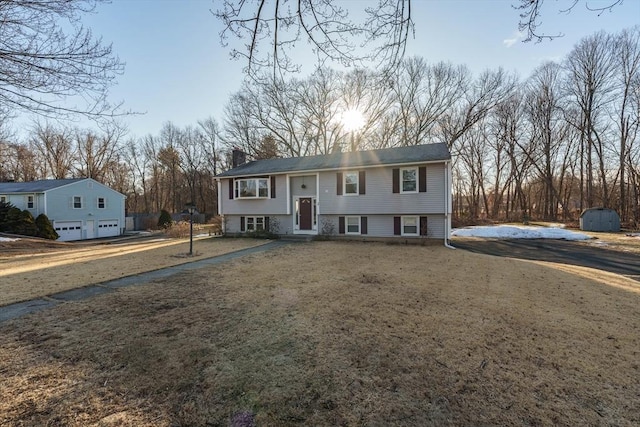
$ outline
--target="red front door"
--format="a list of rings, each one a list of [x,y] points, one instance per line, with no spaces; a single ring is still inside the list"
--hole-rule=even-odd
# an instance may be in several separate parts
[[[312,217],[313,213],[312,204],[312,198],[300,198],[299,200],[300,206],[299,210],[300,220],[300,230],[312,230]]]

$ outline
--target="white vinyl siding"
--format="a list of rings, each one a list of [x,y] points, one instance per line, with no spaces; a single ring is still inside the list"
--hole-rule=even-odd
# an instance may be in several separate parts
[[[367,215],[367,232],[366,236],[373,237],[397,238],[402,236],[394,235],[394,215]],[[436,239],[440,239],[444,237],[445,229],[445,219],[444,215],[433,214],[427,216],[429,233],[427,237]],[[340,215],[320,215],[319,220],[318,232],[322,235],[323,231],[333,230],[334,235],[339,236],[339,219]],[[345,233],[346,231],[346,217],[345,219]],[[408,237],[415,237],[413,236],[405,236]]]
[[[318,201],[321,215],[328,214],[334,215],[357,214],[364,216],[381,214],[396,215],[410,215],[418,213],[422,215],[433,214],[442,214],[445,210],[444,206],[445,202],[444,191],[446,169],[443,163],[438,164],[428,164],[426,169],[429,192],[411,194],[393,193],[392,167],[375,167],[366,169],[366,193],[357,197],[342,197],[336,194],[336,172],[324,172],[320,173],[318,193],[320,197]]]

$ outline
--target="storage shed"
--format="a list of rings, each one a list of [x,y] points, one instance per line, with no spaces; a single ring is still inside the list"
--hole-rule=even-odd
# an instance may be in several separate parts
[[[591,208],[583,211],[580,216],[580,229],[585,231],[608,232],[620,232],[620,218],[615,210],[606,208]]]

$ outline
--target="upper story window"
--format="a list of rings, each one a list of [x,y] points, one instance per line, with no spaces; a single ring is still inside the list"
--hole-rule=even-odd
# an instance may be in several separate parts
[[[413,193],[417,192],[418,188],[418,168],[404,168],[400,170],[401,174],[401,193]]]
[[[418,167],[392,168],[392,193],[422,193],[427,192],[427,166],[416,166]]]
[[[35,203],[35,199],[33,195],[29,195],[28,197],[27,195],[27,209],[34,209]]]
[[[73,196],[73,208],[76,209],[82,209],[82,197],[80,196]]]
[[[239,179],[235,180],[235,198],[269,198],[269,187],[270,183],[268,178],[252,178],[250,179]]]
[[[98,197],[97,200],[97,208],[102,209],[106,208],[106,199],[103,197]]]
[[[343,176],[344,176],[344,195],[355,195],[359,194],[359,172],[345,172]]]

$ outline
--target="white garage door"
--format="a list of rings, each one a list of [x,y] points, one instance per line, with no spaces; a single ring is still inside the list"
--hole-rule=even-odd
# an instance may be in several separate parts
[[[58,241],[67,241],[82,240],[82,221],[54,221],[54,228],[59,236]]]
[[[118,236],[120,233],[118,220],[98,220],[98,238],[105,237]]]

